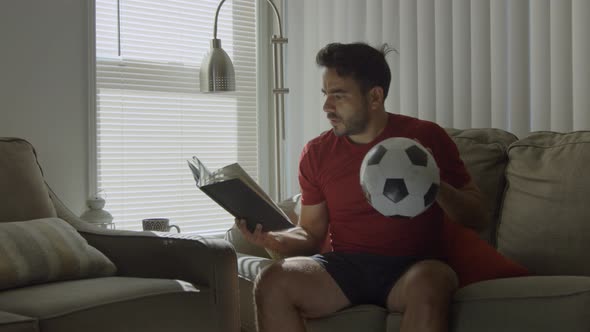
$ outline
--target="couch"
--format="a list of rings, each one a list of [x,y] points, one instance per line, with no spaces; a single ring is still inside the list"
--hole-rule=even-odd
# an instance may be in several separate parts
[[[521,139],[506,131],[489,129],[446,129],[459,149],[462,158],[485,197],[492,224],[478,235],[505,257],[527,268],[531,276],[500,278],[496,276],[478,280],[458,289],[454,296],[451,309],[450,330],[458,332],[489,331],[517,332],[528,331],[590,331],[590,170],[590,132],[583,131],[567,133],[535,132]],[[308,320],[308,331],[319,332],[336,331],[391,332],[399,330],[402,314],[371,305],[361,305],[348,308],[323,318]],[[269,253],[244,241],[237,229],[233,227],[225,235],[238,251],[238,264],[242,331],[255,332],[252,289],[253,282],[260,271],[273,262]],[[280,204],[295,219],[292,201]],[[478,264],[489,264],[485,257],[481,257]]]
[[[239,317],[236,256],[232,246],[224,239],[207,239],[202,237],[168,233],[123,231],[100,228],[82,221],[63,204],[45,182],[33,148],[27,141],[16,138],[0,138],[0,331],[43,332],[92,331],[143,331],[182,331],[239,332]]]

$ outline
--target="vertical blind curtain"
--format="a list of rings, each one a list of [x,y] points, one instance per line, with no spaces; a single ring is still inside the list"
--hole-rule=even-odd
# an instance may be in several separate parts
[[[235,65],[237,93],[200,94],[198,72],[201,61],[209,48],[213,33],[213,23],[218,0],[181,1],[135,0],[96,0],[96,69],[97,187],[107,199],[106,209],[113,214],[117,229],[141,230],[141,219],[153,217],[168,217],[186,233],[217,234],[225,231],[233,221],[232,217],[198,190],[185,160],[197,155],[211,170],[238,161],[255,180],[258,176],[256,89],[256,57],[255,2],[248,0],[233,0],[225,3],[219,14],[218,35]]]
[[[385,42],[399,51],[388,55],[393,77],[386,106],[389,112],[409,115],[436,122],[442,126],[459,128],[492,127],[508,130],[521,137],[538,130],[566,131],[590,129],[590,0],[308,0],[286,0],[287,32],[290,40],[287,52],[288,85],[291,90],[288,106],[289,123],[301,124],[302,130],[294,129],[289,132],[289,163],[295,164],[303,143],[329,127],[321,108],[323,99],[320,92],[321,74],[315,63],[315,53],[326,43],[363,41],[375,46]],[[292,184],[296,182],[296,168],[290,171]]]

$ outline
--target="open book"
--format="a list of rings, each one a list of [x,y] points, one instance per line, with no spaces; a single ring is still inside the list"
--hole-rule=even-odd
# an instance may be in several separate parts
[[[247,220],[247,227],[250,231],[254,231],[256,224],[261,224],[263,231],[272,231],[290,228],[294,226],[286,215],[277,205],[247,173],[238,163],[231,164],[221,168],[213,172],[209,171],[197,157],[187,160],[187,161],[196,182],[196,186],[203,192],[236,218]]]

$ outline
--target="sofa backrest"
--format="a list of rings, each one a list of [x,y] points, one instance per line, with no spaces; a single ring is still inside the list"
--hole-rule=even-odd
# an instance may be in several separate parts
[[[516,136],[508,132],[498,129],[485,128],[481,129],[467,129],[463,130],[448,128],[446,130],[457,146],[461,157],[474,181],[478,186],[484,197],[486,206],[490,217],[491,223],[488,227],[481,232],[480,236],[492,245],[495,245],[496,232],[498,217],[500,209],[501,200],[505,185],[505,178],[504,173],[508,161],[507,154],[507,150],[508,146],[517,140]]]
[[[569,133],[537,132],[511,145],[508,150],[509,163],[506,169],[507,186],[503,201],[498,229],[498,250],[504,254],[529,268],[534,274],[549,275],[557,274],[582,275],[590,275],[590,169],[590,131],[579,131]]]
[[[22,139],[16,138],[0,138],[0,202],[2,202],[0,210],[0,222],[7,221],[21,221],[41,218],[56,217],[56,212],[43,177],[41,169],[37,161],[37,157],[34,149],[31,144]]]
[[[505,185],[505,179],[504,174],[507,162],[507,149],[509,145],[517,140],[516,136],[503,130],[486,128],[482,129],[469,129],[461,130],[448,127],[446,130],[458,147],[461,157],[475,182],[483,193],[492,223],[479,235],[490,244],[495,245],[497,222],[500,209],[501,199]],[[236,251],[257,256],[267,257],[269,255],[262,249],[245,242],[236,226],[227,231],[225,238],[236,246]],[[279,204],[290,217],[293,212],[294,206],[291,198]]]

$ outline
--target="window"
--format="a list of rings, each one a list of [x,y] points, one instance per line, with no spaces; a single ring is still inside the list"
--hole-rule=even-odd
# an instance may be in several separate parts
[[[233,222],[233,218],[197,188],[185,161],[195,154],[212,170],[237,161],[254,179],[258,180],[258,138],[256,96],[256,53],[255,0],[226,0],[219,14],[218,37],[234,63],[236,74],[236,93],[202,94],[199,90],[199,66],[210,45],[213,34],[213,23],[219,0],[160,1],[156,0],[96,0],[96,128],[97,188],[107,200],[106,209],[114,216],[117,229],[141,230],[141,219],[152,217],[166,217],[181,228],[183,233],[218,234],[226,231]]]

